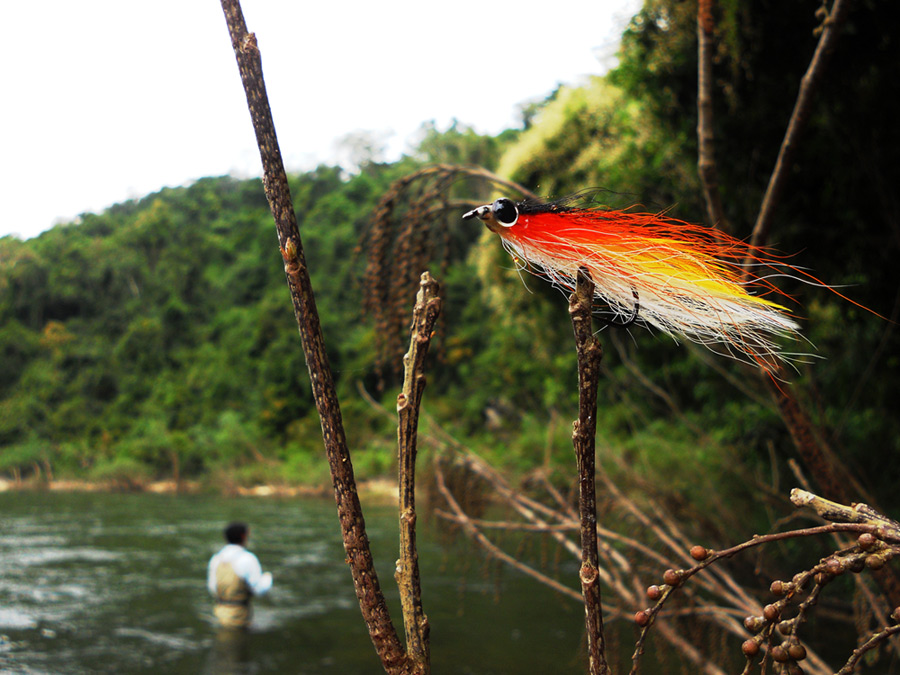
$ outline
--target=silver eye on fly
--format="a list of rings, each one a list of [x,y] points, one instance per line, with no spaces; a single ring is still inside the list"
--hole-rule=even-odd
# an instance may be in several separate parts
[[[512,200],[506,198],[502,198],[493,202],[491,209],[494,219],[501,225],[505,227],[511,227],[516,224],[519,216],[518,210],[515,204]]]

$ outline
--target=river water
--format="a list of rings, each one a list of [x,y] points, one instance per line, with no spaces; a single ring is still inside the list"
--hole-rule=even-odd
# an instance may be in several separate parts
[[[330,500],[229,498],[205,496],[39,492],[0,493],[0,671],[7,673],[280,673],[367,675],[382,672],[358,609],[341,543],[334,507]],[[511,571],[488,572],[479,554],[464,546],[448,549],[437,542],[421,518],[419,538],[424,604],[431,623],[432,664],[435,673],[482,675],[585,672],[583,649],[583,608]],[[250,547],[276,579],[272,593],[256,601],[253,630],[236,640],[218,631],[211,620],[211,602],[204,583],[208,559],[221,545],[221,528],[233,518],[251,523]],[[392,572],[397,555],[396,508],[363,504],[380,580],[402,636],[402,624]],[[564,574],[576,580],[576,566]]]

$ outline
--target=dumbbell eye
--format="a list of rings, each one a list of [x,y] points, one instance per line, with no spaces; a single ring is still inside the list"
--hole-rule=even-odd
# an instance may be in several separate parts
[[[519,215],[518,210],[515,204],[512,200],[506,198],[502,198],[497,200],[493,203],[491,208],[493,216],[498,223],[505,227],[511,227],[516,224]]]

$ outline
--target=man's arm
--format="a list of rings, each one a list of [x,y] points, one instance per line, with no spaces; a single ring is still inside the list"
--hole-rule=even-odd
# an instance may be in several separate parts
[[[244,574],[240,575],[245,579],[253,594],[257,596],[263,595],[269,591],[273,584],[273,579],[270,572],[263,573],[259,561],[255,555],[249,552],[245,552],[241,559]]]
[[[211,595],[216,596],[217,594],[217,589],[216,568],[218,564],[218,553],[210,559],[208,566],[207,579],[207,586]]]

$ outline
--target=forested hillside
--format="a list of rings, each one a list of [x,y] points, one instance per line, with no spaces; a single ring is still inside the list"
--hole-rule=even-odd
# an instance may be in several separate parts
[[[47,470],[105,476],[111,472],[147,476],[197,476],[215,469],[254,467],[253,481],[271,479],[277,474],[309,476],[315,433],[303,363],[268,208],[259,182],[211,177],[186,188],[167,189],[136,202],[121,205],[25,242],[3,240],[2,416],[3,464],[7,470]],[[354,249],[366,215],[391,176],[391,167],[373,169],[345,181],[337,169],[324,168],[297,178],[293,185],[318,283],[326,330],[337,337],[332,357],[336,369],[364,376],[366,331],[359,319],[359,289],[354,282]]]
[[[12,477],[78,476],[99,479],[201,478],[217,483],[328,482],[320,436],[272,222],[259,180],[205,179],[92,214],[27,241],[0,239],[0,472]],[[696,223],[707,218],[697,173],[696,4],[650,0],[627,28],[617,69],[580,86],[562,87],[544,102],[526,107],[523,126],[495,138],[481,137],[460,125],[443,132],[429,130],[415,155],[389,165],[365,163],[352,176],[327,166],[293,178],[291,187],[331,359],[339,383],[357,471],[364,477],[390,471],[394,461],[392,424],[359,395],[358,385],[389,402],[375,369],[375,329],[363,314],[365,251],[358,248],[377,201],[393,181],[432,161],[480,164],[549,197],[600,187],[616,207],[636,203]],[[900,429],[896,413],[900,352],[897,334],[900,238],[895,98],[900,66],[897,6],[885,0],[856,2],[815,100],[811,121],[777,213],[771,240],[779,251],[852,299],[789,279],[774,280],[794,298],[808,343],[796,347],[817,357],[790,375],[829,442],[888,505],[896,501]],[[424,406],[436,421],[509,468],[523,472],[543,462],[569,462],[569,426],[577,396],[573,349],[565,301],[542,280],[520,278],[494,238],[470,223],[459,223],[459,241],[440,279],[447,300]],[[601,446],[678,493],[705,475],[740,494],[741,480],[723,476],[739,465],[752,476],[777,474],[793,452],[789,435],[758,380],[745,367],[632,327],[600,334],[606,351],[598,427]],[[721,3],[715,71],[716,154],[727,229],[740,238],[749,237],[803,74],[816,45],[814,5],[756,0]]]

